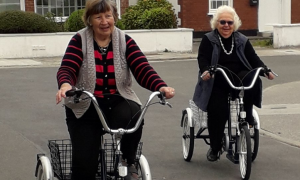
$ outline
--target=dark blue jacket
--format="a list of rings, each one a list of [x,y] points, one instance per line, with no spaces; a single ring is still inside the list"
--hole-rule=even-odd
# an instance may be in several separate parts
[[[207,105],[209,101],[213,86],[214,82],[214,78],[212,78],[204,82],[201,78],[202,73],[204,73],[199,70],[198,79],[195,89],[193,100],[198,107],[203,111],[207,111]],[[235,45],[237,56],[248,70],[252,70],[253,69],[245,56],[244,52],[246,43],[248,40],[248,38],[242,34],[238,32],[234,32],[235,41]],[[207,36],[213,47],[212,57],[211,61],[211,65],[217,65],[219,58],[220,53],[222,48],[219,41],[218,37],[217,30],[205,34],[205,36]],[[262,83],[260,79],[258,77],[259,89],[260,87],[260,92],[259,96],[255,98],[254,103],[254,105],[260,108],[261,108],[262,94]]]

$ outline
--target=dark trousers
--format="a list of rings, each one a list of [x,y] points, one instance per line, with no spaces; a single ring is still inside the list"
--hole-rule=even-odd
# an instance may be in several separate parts
[[[221,74],[217,73],[215,76],[215,80],[213,89],[210,98],[207,108],[208,118],[208,129],[210,140],[210,145],[214,153],[216,153],[221,150],[222,145],[221,144],[222,139],[224,132],[225,126],[229,116],[228,97],[229,94],[234,97],[238,97],[238,93],[236,90],[232,90],[230,86],[229,86],[227,82]],[[249,124],[253,124],[254,121],[252,113],[253,104],[253,100],[256,95],[258,95],[259,91],[258,83],[256,82],[253,88],[245,91],[244,98],[244,109],[246,112],[246,120]],[[251,83],[253,76],[247,75],[243,81],[244,86],[248,86]],[[232,80],[236,86],[239,86],[239,81],[236,79]],[[246,74],[245,72],[241,72],[242,75]]]
[[[71,109],[66,108],[66,118],[68,129],[72,143],[72,180],[95,180],[95,175],[97,171],[98,163],[99,150],[101,142],[101,136],[104,134],[100,120],[93,104],[92,103],[87,111],[81,118],[77,119]],[[136,103],[130,100],[126,100],[119,96],[109,96],[111,97],[102,98],[98,100],[100,106],[110,128],[114,129],[117,128],[130,128],[134,126],[140,114],[140,106]],[[123,159],[126,159],[128,164],[133,164],[138,144],[140,141],[142,134],[142,130],[143,122],[138,130],[131,134],[124,134],[121,141],[121,150],[123,154]]]

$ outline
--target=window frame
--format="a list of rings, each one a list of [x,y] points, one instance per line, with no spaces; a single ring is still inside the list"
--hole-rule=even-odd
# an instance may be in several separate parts
[[[214,15],[215,14],[217,9],[212,9],[211,5],[212,3],[212,1],[219,1],[217,0],[208,0],[209,2],[208,1],[209,4],[208,15]],[[234,7],[233,6],[233,0],[222,0],[223,1],[227,1],[228,2],[228,6]],[[220,1],[222,1],[220,0],[218,0]]]
[[[19,0],[19,3],[13,3],[9,2],[1,3],[3,5],[9,5],[7,4],[12,5],[12,4],[17,5],[18,4],[20,8],[20,10],[25,11],[25,0]]]
[[[63,16],[55,15],[55,17],[54,17],[56,22],[65,22],[66,20],[69,16],[65,16],[65,8],[69,8],[69,15],[73,12],[79,9],[81,9],[85,8],[85,3],[82,3],[83,0],[81,0],[82,5],[78,5],[77,0],[69,0],[69,3],[71,2],[70,1],[74,1],[74,6],[69,5],[67,6],[64,5],[64,0],[62,0],[62,4],[61,6],[57,6],[57,0],[55,0],[55,5],[53,5],[51,4],[51,0],[46,0],[48,1],[48,5],[37,5],[37,0],[34,0],[35,13],[42,15],[44,16],[46,13],[44,11],[45,8],[49,10],[46,12],[51,12],[51,8],[55,8],[56,12],[58,8],[61,8],[62,10]],[[42,13],[39,13],[38,10],[39,9],[43,10],[42,11]],[[70,8],[74,8],[74,11],[71,11]],[[84,0],[86,1],[88,0]]]

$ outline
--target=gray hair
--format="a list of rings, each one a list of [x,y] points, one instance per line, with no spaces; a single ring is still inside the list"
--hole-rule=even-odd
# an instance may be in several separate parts
[[[214,30],[216,29],[220,14],[225,13],[229,13],[233,15],[234,27],[234,31],[237,31],[238,29],[241,25],[242,24],[241,21],[234,8],[231,7],[226,5],[223,5],[219,7],[216,12],[213,16],[214,17],[210,20],[210,24],[213,31]]]

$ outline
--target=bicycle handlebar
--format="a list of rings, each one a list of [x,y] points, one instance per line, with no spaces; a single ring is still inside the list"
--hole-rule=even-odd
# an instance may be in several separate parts
[[[144,107],[142,110],[138,120],[137,121],[134,127],[130,129],[125,129],[121,128],[117,129],[110,129],[107,124],[102,112],[94,95],[90,92],[83,89],[79,89],[74,87],[73,89],[66,92],[66,96],[70,97],[71,96],[75,96],[74,99],[74,103],[79,103],[79,102],[88,98],[90,98],[94,105],[99,117],[103,127],[106,132],[116,134],[132,133],[136,131],[139,127],[150,104],[154,97],[158,96],[160,100],[159,103],[163,105],[167,105],[171,108],[173,107],[167,102],[165,100],[164,92],[162,92],[156,91],[151,93]],[[80,96],[83,94],[84,94],[88,97],[80,100]]]
[[[215,74],[218,71],[220,71],[223,75],[227,81],[231,88],[238,90],[246,90],[250,89],[254,86],[255,82],[259,75],[260,71],[264,71],[268,76],[268,73],[271,73],[275,75],[275,76],[279,76],[277,74],[270,69],[269,69],[265,67],[261,67],[257,68],[253,79],[250,85],[245,87],[246,86],[243,86],[237,87],[233,85],[230,79],[227,75],[223,69],[215,66],[211,66],[208,71],[211,75]],[[207,75],[207,73],[203,75],[201,75],[201,78]]]

